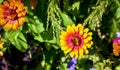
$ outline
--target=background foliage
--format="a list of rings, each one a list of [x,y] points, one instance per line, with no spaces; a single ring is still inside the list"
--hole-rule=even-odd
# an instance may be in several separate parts
[[[8,31],[4,29],[1,30],[2,40],[6,41],[5,42],[3,52],[4,50],[4,56],[1,58],[5,60],[0,63],[5,65],[1,65],[1,67],[8,67],[9,70],[67,70],[67,64],[69,61],[70,56],[66,55],[65,56],[63,52],[60,48],[59,39],[60,32],[65,29],[67,25],[82,23],[84,26],[89,28],[93,33],[93,39],[94,45],[91,46],[93,47],[89,49],[89,54],[84,56],[83,58],[79,58],[78,60],[78,64],[76,66],[76,70],[88,70],[93,67],[94,68],[96,68],[96,70],[119,70],[120,68],[120,58],[113,55],[112,40],[117,37],[116,34],[117,31],[120,31],[120,1],[118,0],[38,0],[35,5],[34,7],[36,8],[32,9],[31,8],[30,0],[25,0],[24,4],[28,9],[28,11],[26,17],[27,21],[26,22],[20,29],[20,30],[13,31],[13,30]],[[4,2],[2,1],[4,0],[0,0],[0,3]]]

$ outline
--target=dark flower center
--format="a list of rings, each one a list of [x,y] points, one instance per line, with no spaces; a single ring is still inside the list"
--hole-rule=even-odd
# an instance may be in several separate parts
[[[71,42],[73,46],[80,46],[82,42],[82,39],[77,36],[75,36],[71,38]]]
[[[15,20],[18,19],[18,15],[16,11],[16,7],[8,8],[10,7],[6,8],[5,13],[4,11],[5,18],[7,18],[11,20]]]

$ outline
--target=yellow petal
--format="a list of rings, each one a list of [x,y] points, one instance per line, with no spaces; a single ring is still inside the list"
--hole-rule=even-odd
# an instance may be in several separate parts
[[[67,32],[70,33],[73,31],[71,26],[69,24],[67,27]]]
[[[79,31],[77,25],[75,28],[75,32],[78,33]]]
[[[94,34],[91,32],[89,32],[88,35],[90,35],[90,36]]]
[[[87,48],[84,44],[82,47],[83,49],[87,49]]]
[[[3,47],[4,42],[2,41],[0,41],[0,50],[4,48]]]
[[[7,6],[5,6],[1,4],[0,3],[0,8],[3,9],[7,8],[5,7]]]
[[[79,28],[83,28],[82,24],[78,24],[77,27]]]
[[[87,43],[89,40],[88,39],[84,39],[84,43]]]
[[[0,53],[0,57],[3,56],[3,52],[1,50]]]
[[[12,29],[15,30],[19,29],[18,21],[16,21],[13,25]]]
[[[72,24],[72,28],[75,29],[75,24]]]
[[[66,37],[62,35],[60,35],[60,39],[62,40],[66,40]]]
[[[68,49],[68,47],[64,46],[61,47],[61,48],[63,51]]]
[[[70,56],[73,57],[74,57],[74,51],[72,51],[71,53],[70,51]]]
[[[63,37],[67,35],[68,34],[64,31],[63,30],[61,34]]]
[[[83,48],[82,50],[80,47],[79,52],[80,57],[84,56],[83,55]]]
[[[72,48],[68,48],[67,50],[64,50],[65,55],[66,54],[72,50]]]
[[[89,30],[90,29],[86,28],[84,29],[84,33],[87,33]]]
[[[3,5],[4,3],[4,6],[7,6],[8,8],[9,4],[7,1],[4,1]]]
[[[91,46],[91,44],[86,44],[87,48],[90,48]]]
[[[88,41],[92,40],[92,37],[90,36],[86,38]]]
[[[10,0],[9,3],[10,1],[10,6],[13,6],[15,4],[15,0]]]
[[[82,35],[83,33],[82,29],[80,32],[79,30],[79,35]]]
[[[85,54],[88,54],[90,52],[87,50],[85,50]]]
[[[74,50],[75,54],[75,58],[78,58],[78,50]]]
[[[7,21],[1,18],[0,19],[0,25],[3,25],[7,23]]]
[[[25,17],[21,17],[20,19],[19,17],[18,23],[19,21],[19,26],[21,26],[26,20],[26,18]]]
[[[6,29],[10,30],[12,26],[12,23],[9,23],[8,21],[8,23],[4,25],[5,29]]]
[[[17,9],[16,12],[18,13],[18,17],[22,17],[26,15],[27,9],[28,8],[23,8],[21,9]]]
[[[83,36],[83,38],[86,38],[87,37],[87,33],[84,33]]]

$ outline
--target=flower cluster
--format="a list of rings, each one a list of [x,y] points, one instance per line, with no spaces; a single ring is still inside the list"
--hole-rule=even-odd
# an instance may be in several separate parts
[[[75,66],[77,63],[77,59],[75,58],[70,58],[70,62],[68,64],[68,70],[75,70]]]
[[[67,26],[67,30],[62,32],[60,36],[60,43],[62,47],[61,48],[64,52],[65,54],[70,53],[70,56],[76,58],[80,57],[78,56],[82,57],[84,53],[85,54],[88,54],[89,53],[87,48],[90,48],[93,43],[91,40],[92,40],[92,32],[87,32],[90,30],[87,28],[84,29],[83,25],[82,24],[78,24],[76,27],[74,23],[71,27],[70,25]]]
[[[24,16],[26,15],[27,9],[26,7],[25,9],[23,2],[22,4],[21,0],[11,0],[8,2],[9,1],[4,1],[3,4],[0,4],[0,25],[4,25],[4,28],[10,30],[11,29],[15,30],[19,29],[22,24],[26,21],[26,18]]]
[[[113,41],[113,53],[115,56],[119,56],[120,52],[120,32],[115,33],[117,34],[117,39],[116,37]]]

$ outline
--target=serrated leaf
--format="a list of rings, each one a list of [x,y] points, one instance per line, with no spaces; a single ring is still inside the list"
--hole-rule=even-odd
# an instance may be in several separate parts
[[[7,39],[8,38],[15,47],[22,52],[25,52],[27,49],[28,48],[27,41],[22,32],[18,31],[14,31],[13,30],[9,31],[6,31],[5,35]]]

